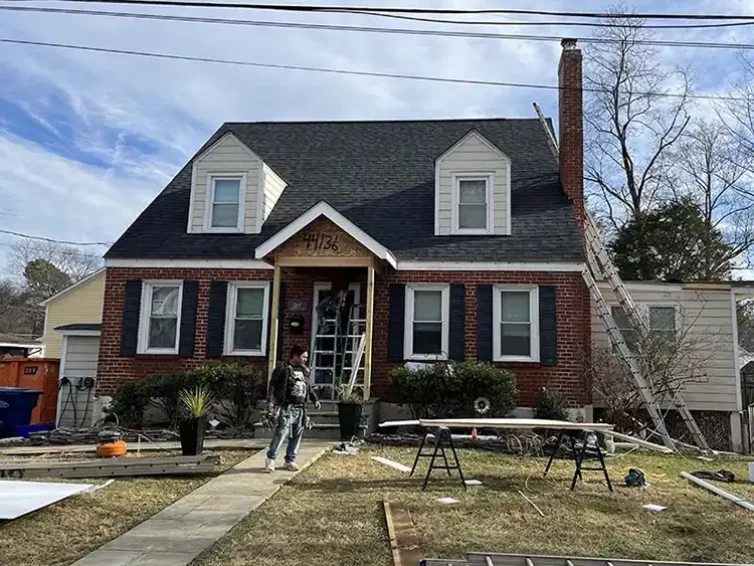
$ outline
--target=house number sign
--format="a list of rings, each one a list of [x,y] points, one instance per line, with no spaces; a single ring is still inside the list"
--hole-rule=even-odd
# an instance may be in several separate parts
[[[322,232],[310,232],[305,234],[303,239],[306,244],[306,249],[314,251],[329,250],[337,252],[340,248],[339,243],[339,234],[329,234]]]

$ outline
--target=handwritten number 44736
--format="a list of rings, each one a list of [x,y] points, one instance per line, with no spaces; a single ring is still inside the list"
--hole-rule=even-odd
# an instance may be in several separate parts
[[[318,251],[321,250],[326,250],[339,251],[338,239],[339,241],[339,235],[334,235],[322,233],[318,233],[308,233],[304,235],[304,240],[306,243],[306,249]]]

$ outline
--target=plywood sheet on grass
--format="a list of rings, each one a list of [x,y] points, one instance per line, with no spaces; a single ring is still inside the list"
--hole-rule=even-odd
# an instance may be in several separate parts
[[[17,518],[92,488],[92,484],[38,482],[16,481],[0,481],[0,519],[9,520]]]

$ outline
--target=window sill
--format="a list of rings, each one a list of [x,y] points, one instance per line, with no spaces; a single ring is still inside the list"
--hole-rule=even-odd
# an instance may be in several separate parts
[[[492,231],[485,229],[460,229],[451,232],[451,235],[458,235],[462,236],[469,235],[479,235],[484,236],[495,235],[494,231]]]
[[[177,352],[164,353],[148,352],[142,352],[136,354],[135,359],[143,360],[156,359],[162,359],[160,360],[169,359],[179,359],[179,356]]]
[[[435,356],[436,355],[431,355],[423,356],[416,355],[412,356],[405,357],[405,361],[416,362],[439,362],[448,361],[448,357],[439,355]]]
[[[493,361],[496,363],[512,363],[535,364],[540,364],[541,360],[528,357],[516,357],[512,356],[510,357],[505,357],[495,358]]]
[[[226,352],[222,355],[225,357],[253,357],[258,358],[265,357],[268,355],[264,352],[236,351],[232,351],[230,352]]]
[[[224,234],[239,234],[243,233],[243,229],[236,227],[220,228],[216,228],[204,227],[203,233]]]

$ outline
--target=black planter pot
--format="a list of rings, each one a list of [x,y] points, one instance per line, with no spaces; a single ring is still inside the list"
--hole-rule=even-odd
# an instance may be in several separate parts
[[[361,403],[338,403],[338,410],[340,434],[341,440],[350,441],[354,436],[358,436],[363,407]]]
[[[207,422],[207,416],[197,418],[189,419],[182,421],[179,427],[180,438],[182,453],[184,456],[197,455],[202,453],[206,426]]]

